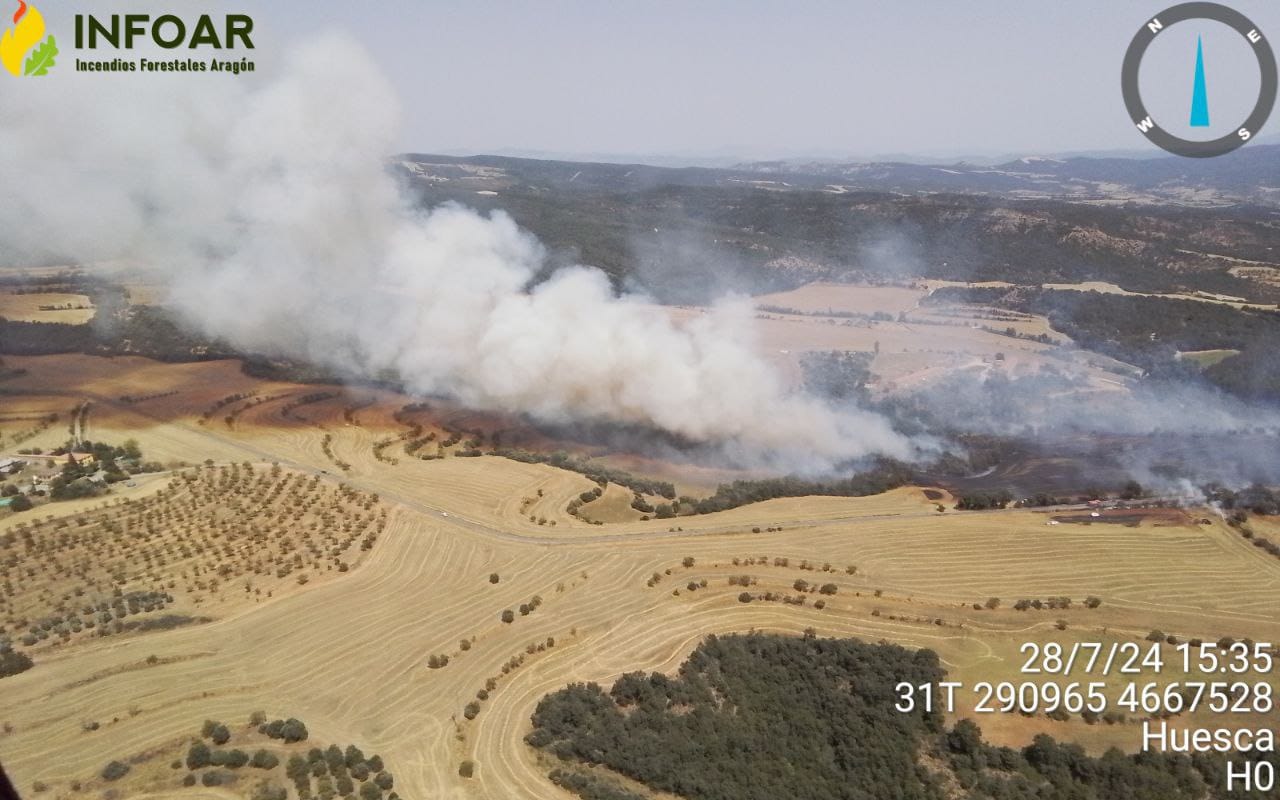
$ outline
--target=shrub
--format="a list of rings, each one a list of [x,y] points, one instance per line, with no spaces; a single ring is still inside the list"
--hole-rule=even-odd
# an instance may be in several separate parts
[[[251,800],[287,800],[288,796],[287,791],[279,785],[269,781],[263,780],[256,787],[252,795]]]
[[[515,616],[513,610],[507,609],[502,612],[500,617],[502,622],[507,623],[513,623]]]
[[[833,583],[827,583],[822,585],[819,591],[824,595],[835,595],[838,591],[837,585]]]
[[[25,671],[33,666],[32,659],[24,653],[20,653],[0,645],[0,677],[14,675]],[[34,640],[30,643],[35,644],[34,637],[30,637]],[[26,643],[27,637],[22,639]]]
[[[106,765],[102,770],[100,774],[103,779],[109,781],[115,781],[122,777],[130,771],[130,765],[117,760],[113,760]]]
[[[474,761],[466,760],[460,763],[458,772],[461,777],[465,778],[469,778],[473,777],[475,769]]]

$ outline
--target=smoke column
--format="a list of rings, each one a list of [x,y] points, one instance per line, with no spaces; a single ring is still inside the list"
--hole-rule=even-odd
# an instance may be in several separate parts
[[[397,99],[362,50],[345,40],[325,38],[299,48],[251,90],[239,79],[185,76],[70,76],[6,100],[0,131],[0,240],[16,258],[69,257],[84,261],[115,259],[161,272],[168,284],[168,301],[190,325],[247,351],[304,358],[363,378],[395,371],[413,394],[444,393],[476,407],[528,413],[545,420],[604,419],[655,426],[766,463],[817,470],[873,453],[910,457],[915,447],[877,414],[855,409],[836,412],[811,397],[791,393],[752,347],[749,305],[727,301],[680,327],[643,297],[615,295],[603,273],[583,266],[566,269],[531,287],[545,254],[538,242],[500,213],[489,217],[448,205],[427,213],[408,208],[383,161],[395,141]]]

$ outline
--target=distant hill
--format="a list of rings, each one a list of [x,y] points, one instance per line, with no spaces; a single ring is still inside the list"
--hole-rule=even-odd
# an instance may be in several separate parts
[[[667,302],[701,302],[726,290],[769,291],[816,280],[902,281],[920,277],[961,281],[1008,281],[1021,284],[1103,281],[1144,292],[1205,291],[1273,303],[1280,300],[1280,237],[1274,206],[1241,200],[1247,186],[1262,200],[1267,180],[1247,178],[1274,173],[1276,146],[1255,146],[1209,162],[1180,159],[1023,159],[997,167],[884,164],[818,164],[760,163],[725,169],[558,161],[483,155],[464,157],[408,153],[393,162],[424,207],[452,200],[482,210],[503,210],[550,247],[550,264],[587,263],[605,270],[618,286],[641,287]]]
[[[1253,144],[1211,159],[1192,159],[1173,156],[1142,158],[1077,156],[1069,158],[1027,157],[988,167],[963,163],[948,165],[895,162],[754,162],[737,168],[812,184],[815,176],[850,189],[875,189],[893,191],[975,192],[1019,196],[1036,196],[1085,202],[1130,201],[1201,206],[1217,206],[1241,203],[1280,204],[1280,144]]]

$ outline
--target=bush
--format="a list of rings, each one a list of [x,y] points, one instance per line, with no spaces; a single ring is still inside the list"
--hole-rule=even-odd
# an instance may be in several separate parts
[[[21,653],[0,645],[0,677],[18,674],[25,671],[33,666],[32,659],[24,653]]]
[[[502,612],[500,617],[502,622],[507,623],[513,623],[515,616],[513,610],[507,609]]]
[[[465,760],[460,764],[458,772],[460,776],[464,778],[469,778],[473,777],[475,769],[475,765],[473,761]]]
[[[100,774],[103,779],[109,781],[115,781],[122,777],[130,771],[130,765],[117,760],[113,760],[106,765],[102,770]]]
[[[496,584],[500,582],[500,577],[498,573],[491,573],[489,577],[489,582],[492,584]]]
[[[393,788],[394,782],[392,775],[389,772],[383,771],[378,773],[374,780],[374,781],[379,787],[385,791],[389,791]]]
[[[277,784],[264,780],[258,784],[253,793],[251,800],[287,800],[288,797],[287,790]]]

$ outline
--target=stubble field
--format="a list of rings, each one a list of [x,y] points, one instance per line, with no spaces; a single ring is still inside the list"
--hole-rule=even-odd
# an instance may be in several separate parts
[[[249,777],[228,788],[181,787],[182,771],[167,767],[206,718],[242,725],[252,712],[303,719],[318,745],[354,743],[385,758],[401,797],[566,798],[522,741],[538,699],[572,681],[610,682],[625,671],[671,670],[709,633],[756,630],[880,639],[937,650],[954,681],[1018,679],[1022,642],[1137,641],[1155,628],[1182,638],[1280,640],[1280,561],[1255,548],[1209,512],[1153,516],[1137,525],[1048,525],[1049,514],[1034,511],[938,512],[953,503],[909,487],[874,497],[777,499],[712,515],[632,521],[616,494],[606,496],[611,519],[597,526],[565,512],[568,501],[596,485],[580,474],[491,456],[460,457],[465,441],[440,449],[460,423],[440,410],[404,411],[410,400],[386,391],[298,385],[249,379],[231,361],[167,366],[139,359],[70,357],[10,359],[28,374],[6,382],[3,409],[64,409],[60,420],[22,444],[52,448],[66,439],[70,408],[89,399],[88,436],[96,440],[137,439],[147,458],[173,462],[174,472],[147,478],[121,493],[176,515],[156,528],[156,547],[195,544],[196,528],[184,535],[178,508],[212,532],[232,521],[215,509],[211,489],[196,503],[186,475],[239,476],[291,482],[279,495],[253,490],[266,519],[283,519],[280,537],[321,542],[333,526],[307,515],[293,521],[290,490],[335,500],[345,492],[376,499],[353,510],[386,521],[370,550],[340,556],[349,571],[325,570],[333,556],[322,556],[314,580],[258,575],[271,596],[243,600],[242,573],[227,577],[224,598],[181,582],[181,572],[202,561],[173,558],[159,572],[176,572],[173,606],[194,609],[211,620],[158,631],[71,637],[65,644],[34,647],[35,668],[0,680],[0,758],[22,791],[43,783],[50,798],[88,797],[111,785],[125,796],[250,796]],[[1040,730],[1080,741],[1096,752],[1112,744],[1133,750],[1139,739],[1136,724],[1099,725],[1018,716],[982,715],[988,739],[1018,745]],[[110,513],[82,500],[0,519],[0,535],[16,534],[18,524],[55,531],[61,518]],[[12,562],[15,614],[66,591],[65,583]],[[1069,609],[1016,611],[1017,599],[1072,597]],[[113,544],[87,532],[64,552],[69,561]],[[137,760],[130,775],[109,786],[97,774],[112,759]],[[140,590],[147,564],[136,564],[121,583]],[[830,594],[797,590],[796,581],[836,587]],[[259,551],[250,546],[227,563],[252,564]],[[436,439],[410,454],[404,445],[432,433]],[[458,775],[463,761],[475,762],[473,778]],[[1002,602],[993,610],[973,608],[994,597]],[[433,669],[427,660],[445,655],[449,663]]]

